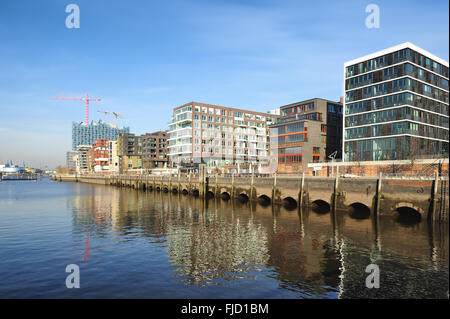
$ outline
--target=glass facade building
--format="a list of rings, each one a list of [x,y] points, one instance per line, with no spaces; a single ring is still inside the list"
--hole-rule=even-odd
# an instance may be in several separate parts
[[[416,158],[432,158],[449,157],[449,75],[448,62],[410,43],[404,43],[388,49],[344,63],[344,135],[343,152],[347,161],[406,160]]]
[[[121,133],[129,133],[129,127],[117,128],[115,126],[101,121],[97,122],[92,121],[90,124],[74,122],[72,124],[72,150],[77,150],[78,145],[91,145],[99,139],[117,140],[118,135]]]

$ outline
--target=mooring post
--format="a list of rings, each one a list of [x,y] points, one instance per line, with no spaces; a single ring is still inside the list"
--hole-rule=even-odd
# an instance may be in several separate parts
[[[205,164],[200,164],[199,167],[199,195],[201,198],[205,196],[206,194],[205,190],[206,182],[206,169]]]
[[[431,198],[431,206],[432,204],[431,215],[432,213],[431,219],[433,222],[437,220],[436,212],[437,200],[437,193],[439,178],[438,172],[435,172],[435,178],[433,184]]]
[[[375,213],[377,217],[378,217],[380,209],[380,204],[382,185],[382,174],[380,171],[377,183],[376,198],[376,204]]]
[[[272,198],[271,203],[272,201],[272,206],[274,205],[276,190],[277,177],[277,173],[275,171],[274,175],[274,179],[272,191]]]
[[[178,193],[182,192],[181,191],[180,176],[180,172],[178,172]]]
[[[252,201],[254,196],[253,192],[254,182],[254,170],[252,166],[251,181],[250,197],[250,201]]]
[[[303,171],[302,176],[302,178],[301,183],[299,197],[299,208],[302,208],[303,204],[304,188],[304,182],[305,174]]]
[[[233,171],[232,176],[231,191],[231,198],[234,199],[235,197],[234,191],[235,185],[234,180],[235,182],[235,174]]]
[[[215,180],[215,197],[218,197],[219,196],[218,187],[218,174],[216,171]]]
[[[336,209],[337,205],[337,198],[339,186],[339,174],[336,174],[334,186],[333,203],[333,213]]]

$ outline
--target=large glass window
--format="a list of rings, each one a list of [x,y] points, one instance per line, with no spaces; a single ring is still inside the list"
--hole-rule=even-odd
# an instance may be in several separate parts
[[[346,77],[349,77],[354,75],[354,66],[350,66],[346,68]]]

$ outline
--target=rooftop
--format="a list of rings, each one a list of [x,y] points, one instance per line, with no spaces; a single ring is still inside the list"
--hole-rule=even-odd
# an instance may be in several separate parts
[[[428,57],[441,64],[449,68],[449,62],[413,44],[409,42],[406,42],[383,50],[378,51],[374,53],[357,58],[344,63],[344,67],[345,67],[359,63],[368,60],[387,54],[407,48],[409,48],[423,55]]]

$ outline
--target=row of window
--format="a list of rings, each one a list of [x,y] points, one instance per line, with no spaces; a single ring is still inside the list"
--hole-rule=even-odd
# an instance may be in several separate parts
[[[421,138],[406,136],[399,137],[381,138],[370,140],[361,140],[348,142],[345,146],[345,161],[364,161],[383,160],[406,159],[410,159],[413,157],[419,157],[423,155],[429,157],[430,155],[436,157],[448,157],[449,153],[449,143],[442,141],[435,141]]]
[[[449,126],[449,118],[407,107],[391,109],[376,112],[366,113],[359,115],[355,115],[346,117],[346,127],[350,127],[354,126],[384,122],[401,119],[408,119],[420,122],[441,126],[448,128]]]
[[[448,111],[449,109],[447,104],[434,100],[407,92],[403,93],[395,94],[374,99],[356,102],[354,103],[346,104],[346,111],[345,109],[347,115],[385,108],[396,106],[407,105],[415,106],[427,110],[443,114],[448,116]]]
[[[300,134],[284,135],[272,137],[270,138],[270,142],[273,144],[282,144],[294,142],[299,142],[306,141],[307,139],[307,133],[298,133]]]
[[[216,156],[222,154],[234,155],[239,156],[263,156],[263,157],[267,156],[267,152],[264,150],[254,150],[240,149],[238,148],[234,149],[222,148],[204,147],[196,146],[194,149],[194,153],[206,153],[206,155],[212,156]]]
[[[204,106],[200,107],[201,106],[195,106],[195,112],[208,114],[215,115],[227,116],[229,117],[244,118],[250,120],[265,121],[267,117],[260,115],[255,114],[240,112],[242,111],[235,111],[227,110],[219,108],[213,108]]]
[[[328,113],[333,113],[342,114],[343,107],[344,106],[340,105],[329,104],[327,105]]]
[[[441,101],[449,104],[449,94],[443,90],[431,86],[408,78],[403,78],[390,82],[386,82],[362,88],[358,90],[346,92],[346,102],[351,102],[355,100],[364,99],[370,98],[395,92],[405,90],[409,90]]]
[[[285,155],[287,156],[282,156],[278,157],[278,162],[281,163],[286,164],[297,163],[301,163],[302,161],[302,155]]]
[[[449,84],[448,79],[444,78],[422,68],[416,66],[409,63],[405,63],[403,64],[394,66],[386,68],[381,71],[378,71],[354,77],[346,80],[346,90],[356,89],[356,88],[372,84],[378,82],[384,81],[407,75],[411,76],[420,80],[441,88],[445,90],[449,90]]]
[[[407,134],[418,135],[426,137],[444,139],[449,139],[449,133],[448,129],[444,129],[440,128],[411,122],[407,121],[402,122],[388,123],[369,126],[350,128],[345,130],[345,139],[353,139],[369,137],[376,137],[388,135]]]
[[[287,108],[283,108],[281,111],[282,115],[285,116],[311,111],[315,109],[315,107],[314,102],[310,102],[312,103],[303,104]]]
[[[270,128],[270,136],[274,136],[288,133],[301,132],[307,131],[307,126],[305,122],[297,122],[299,123],[294,123],[281,126],[275,127]]]
[[[445,78],[434,74],[419,67],[417,67],[407,62],[404,66],[404,75],[409,75],[431,84],[447,90],[449,89],[449,83],[448,79]]]
[[[346,78],[356,75],[376,70],[384,67],[390,64],[396,64],[405,61],[410,61],[436,73],[448,78],[448,67],[434,61],[429,58],[418,53],[408,48],[407,48],[392,53],[353,65],[347,67],[345,73]]]

